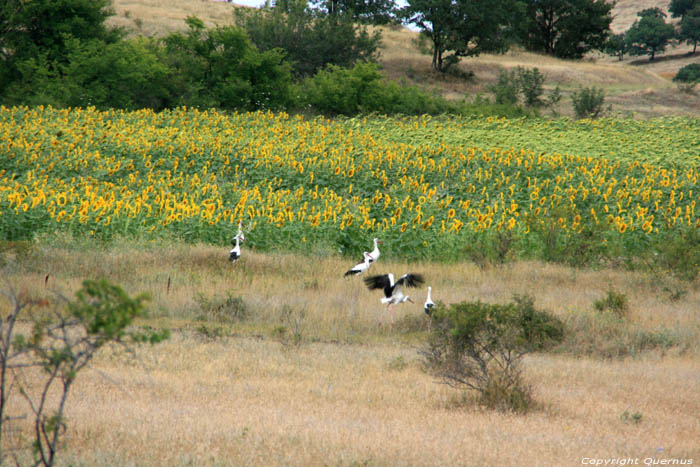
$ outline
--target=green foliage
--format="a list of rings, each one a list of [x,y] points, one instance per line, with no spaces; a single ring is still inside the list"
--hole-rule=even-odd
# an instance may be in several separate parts
[[[674,77],[673,81],[677,82],[693,84],[700,83],[700,63],[691,63],[680,68]]]
[[[528,50],[539,51],[562,58],[581,58],[586,53],[592,50],[600,50],[604,48],[610,31],[613,3],[602,0],[557,0],[535,1],[526,1],[525,26],[520,29],[521,42]]]
[[[623,60],[624,56],[628,51],[627,43],[624,32],[617,34],[612,34],[609,38],[605,45],[604,51],[608,54],[612,56],[616,56],[621,61]]]
[[[394,14],[396,7],[396,2],[393,0],[374,0],[370,1],[360,0],[313,0],[312,3],[323,9],[328,16],[339,16],[351,19],[352,21],[364,23],[377,24],[388,24],[396,21]]]
[[[464,302],[451,305],[447,308],[438,307],[433,314],[433,324],[427,348],[422,351],[428,369],[449,385],[474,390],[478,393],[480,402],[488,407],[525,412],[531,403],[530,388],[522,381],[521,368],[522,358],[526,353],[548,347],[563,340],[563,324],[555,318],[534,308],[532,299],[528,297],[516,297],[514,303],[503,305],[495,305],[478,302]]]
[[[700,40],[700,2],[696,2],[696,6],[684,14],[680,24],[680,28],[678,36],[680,40],[685,40],[687,44],[693,44],[693,55],[697,49],[697,45]]]
[[[605,297],[594,301],[593,305],[596,310],[602,312],[607,311],[616,315],[621,318],[623,318],[627,316],[629,309],[627,298],[625,294],[611,289],[607,293]]]
[[[496,84],[489,86],[489,90],[493,93],[497,104],[513,105],[517,105],[522,97],[523,104],[528,107],[539,107],[545,104],[542,97],[544,92],[543,85],[546,78],[540,73],[538,68],[528,69],[520,66],[513,70],[503,69],[499,71],[499,76]],[[553,98],[557,102],[560,98],[555,95]]]
[[[650,246],[646,260],[650,267],[662,274],[671,273],[674,277],[687,282],[692,282],[696,280],[700,271],[700,229],[692,227],[684,226],[673,235],[664,234],[657,237]]]
[[[289,103],[291,98],[290,92],[291,78],[288,64],[284,63],[282,53],[277,50],[259,52],[251,43],[243,30],[228,26],[207,30],[202,21],[194,17],[190,17],[186,20],[189,27],[187,34],[173,33],[165,38],[166,61],[175,74],[174,79],[180,88],[177,104],[199,106],[249,110],[277,108],[283,107]]]
[[[360,63],[349,69],[330,65],[305,83],[303,99],[309,106],[318,112],[331,115],[354,115],[360,113],[401,114],[433,114],[458,109],[458,106],[451,105],[444,100],[426,93],[414,87],[401,86],[394,82],[385,80],[376,64],[368,63]]]
[[[157,44],[147,39],[130,39],[109,44],[99,40],[70,42],[69,62],[64,69],[65,105],[80,107],[93,106],[104,109],[112,107],[126,109],[150,108],[160,110],[170,105],[171,91],[168,86],[171,71],[161,60],[158,54]]]
[[[489,89],[494,95],[496,104],[515,105],[518,103],[519,96],[518,98],[519,89],[516,71],[512,70],[504,69],[500,70],[497,82],[493,85],[489,85]]]
[[[626,33],[626,38],[627,46],[631,55],[649,55],[651,61],[654,59],[657,53],[663,52],[671,39],[675,37],[675,31],[673,25],[665,23],[665,19],[666,15],[658,8],[649,8],[638,13],[639,18],[634,23]]]
[[[104,21],[114,13],[109,7],[111,2],[107,0],[35,0],[31,1],[15,0],[6,0],[0,3],[0,98],[3,102],[17,103],[62,104],[60,93],[61,84],[59,80],[62,72],[61,67],[69,62],[70,41],[97,40],[112,43],[119,40],[122,35],[121,31],[107,28]]]
[[[62,303],[52,303],[45,299],[35,299],[17,295],[12,288],[2,291],[9,298],[12,308],[3,322],[0,344],[0,441],[4,445],[3,435],[11,420],[5,416],[6,403],[12,394],[18,394],[27,401],[35,437],[31,442],[35,465],[54,466],[62,438],[66,431],[65,410],[68,396],[79,372],[88,365],[100,348],[109,343],[125,345],[142,342],[158,343],[169,337],[169,332],[148,330],[132,331],[128,329],[136,318],[147,316],[144,303],[148,299],[144,294],[132,298],[119,287],[105,280],[85,280],[72,301],[62,296]],[[28,319],[31,323],[30,336],[24,336],[13,327],[17,321]],[[42,368],[42,376],[25,374],[30,368]],[[3,453],[0,449],[0,462],[4,461]],[[65,302],[65,310],[58,308]],[[47,399],[49,393],[54,395]]]
[[[305,3],[287,3],[258,9],[246,8],[238,8],[234,10],[235,23],[245,31],[253,44],[262,52],[277,50],[283,51],[285,59],[291,64],[292,73],[298,78],[309,77],[331,64],[341,67],[351,67],[359,62],[376,60],[381,37],[380,31],[370,33],[368,29],[353,22],[351,18],[343,16],[324,16],[306,7]]]
[[[630,423],[637,424],[641,423],[643,416],[641,412],[634,412],[630,413],[628,408],[620,416],[621,421],[625,423]]]
[[[408,0],[406,6],[400,10],[400,15],[404,22],[416,25],[432,44],[432,67],[436,72],[444,73],[464,57],[476,56],[483,52],[504,52],[508,44],[508,31],[506,27],[510,22],[509,10],[511,2],[500,0],[478,0],[454,2],[446,0]]]
[[[680,17],[684,17],[688,12],[697,6],[698,2],[697,0],[671,0],[669,4],[668,9],[674,18]]]
[[[518,67],[518,81],[525,105],[529,107],[538,107],[543,105],[542,97],[543,93],[544,76],[540,73],[538,68],[528,69],[522,67]]]
[[[593,86],[580,88],[572,93],[572,100],[576,117],[580,119],[583,118],[595,119],[601,116],[604,110],[604,106],[605,96],[602,88],[597,88]]]

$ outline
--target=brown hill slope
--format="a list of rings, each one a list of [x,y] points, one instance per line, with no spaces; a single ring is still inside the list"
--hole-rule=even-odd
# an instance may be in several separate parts
[[[475,73],[471,80],[437,76],[430,71],[430,57],[420,53],[413,40],[419,35],[414,31],[399,27],[395,28],[382,28],[384,46],[381,51],[380,61],[388,77],[432,90],[452,99],[469,99],[478,94],[489,96],[488,85],[495,81],[500,69],[521,66],[529,68],[537,67],[546,77],[545,90],[559,85],[565,95],[555,111],[563,115],[572,115],[572,107],[568,94],[582,86],[594,86],[602,88],[613,113],[646,118],[657,115],[680,114],[700,115],[700,96],[681,92],[670,80],[679,68],[689,63],[700,62],[700,52],[689,56],[690,47],[683,45],[673,46],[651,63],[644,57],[627,57],[622,61],[600,54],[595,54],[582,61],[568,61],[517,50],[501,55],[488,54],[463,60],[459,68]],[[185,30],[184,18],[191,15],[201,17],[209,26],[231,24],[232,12],[236,5],[220,1],[202,0],[114,0],[115,15],[109,23],[127,28],[135,34],[150,35],[162,35],[174,30]],[[619,0],[614,8],[613,31],[618,32],[626,30],[636,20],[636,13],[644,8],[659,7],[666,11],[669,2],[664,0]]]

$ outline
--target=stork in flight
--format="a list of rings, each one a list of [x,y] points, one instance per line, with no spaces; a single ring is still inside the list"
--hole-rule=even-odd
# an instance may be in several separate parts
[[[231,249],[229,256],[229,261],[234,263],[240,258],[241,254],[241,248],[240,244],[242,241],[239,235],[236,235],[232,240],[233,249]]]
[[[345,273],[344,276],[355,275],[359,275],[366,271],[370,268],[371,264],[370,259],[370,254],[367,252],[363,252],[363,261],[359,263]]]
[[[428,325],[428,331],[430,331],[432,319],[432,313],[435,305],[431,298],[431,286],[428,286],[427,298],[426,299],[424,306],[424,311],[428,317],[429,318]]]
[[[403,287],[418,287],[425,282],[422,275],[411,273],[405,274],[395,281],[392,273],[384,275],[375,275],[365,278],[364,282],[370,290],[378,289],[382,289],[385,297],[381,298],[381,303],[386,304],[391,318],[391,323],[393,327],[393,305],[408,302],[414,303],[410,296],[403,294]]]

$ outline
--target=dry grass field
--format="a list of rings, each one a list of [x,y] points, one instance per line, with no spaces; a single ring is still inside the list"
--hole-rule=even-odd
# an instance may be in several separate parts
[[[495,82],[501,69],[521,66],[529,68],[537,67],[546,77],[545,90],[548,91],[559,85],[564,97],[555,110],[559,115],[572,116],[573,112],[569,94],[583,85],[601,87],[613,114],[638,118],[683,114],[700,115],[700,95],[683,93],[670,80],[681,66],[700,61],[700,53],[687,55],[692,49],[684,44],[673,46],[651,63],[644,57],[626,57],[623,61],[601,54],[593,54],[584,61],[559,60],[547,56],[515,50],[503,55],[484,54],[479,57],[464,59],[459,66],[463,71],[475,73],[472,80],[437,76],[430,70],[430,57],[420,53],[414,42],[418,35],[415,31],[399,27],[395,28],[382,28],[384,46],[381,51],[380,61],[388,78],[406,82],[433,91],[451,99],[471,99],[478,94],[489,97],[488,86]],[[116,15],[110,20],[111,24],[122,26],[136,34],[151,35],[163,35],[170,31],[185,29],[184,19],[191,14],[202,18],[208,26],[231,24],[233,4],[208,0],[114,0]],[[618,33],[629,28],[636,18],[636,13],[644,8],[659,7],[666,11],[669,2],[664,0],[646,0],[642,1],[623,0],[616,2],[613,12],[614,18],[612,29]]]
[[[581,465],[583,458],[619,458],[700,460],[700,332],[699,291],[691,287],[680,300],[671,301],[663,290],[668,280],[612,270],[574,270],[554,265],[527,262],[480,270],[471,263],[445,265],[397,263],[382,257],[372,272],[421,272],[433,288],[433,298],[448,303],[463,301],[509,302],[513,294],[531,294],[537,307],[563,318],[572,334],[563,348],[551,353],[530,354],[525,362],[525,377],[534,390],[536,405],[526,416],[480,409],[467,394],[444,385],[425,372],[419,352],[427,335],[422,307],[426,289],[413,291],[417,304],[397,307],[395,327],[378,325],[384,311],[377,294],[366,291],[358,278],[341,277],[352,262],[332,255],[309,258],[279,254],[262,254],[244,249],[244,256],[235,266],[227,261],[227,249],[204,245],[119,243],[106,249],[60,240],[50,246],[40,243],[28,254],[4,269],[9,282],[33,296],[50,296],[43,282],[49,273],[48,288],[72,294],[83,277],[102,276],[122,285],[131,293],[150,292],[152,316],[146,324],[171,327],[174,336],[162,345],[140,347],[133,357],[105,350],[80,376],[68,403],[67,445],[61,455],[61,465],[570,465]],[[618,330],[593,319],[593,303],[612,288],[627,295],[630,307],[629,317]],[[646,351],[634,351],[641,337],[664,333],[671,343]],[[232,297],[241,299],[223,312],[215,306]],[[634,353],[625,357],[605,357],[622,351]],[[13,414],[25,411],[16,399]]]

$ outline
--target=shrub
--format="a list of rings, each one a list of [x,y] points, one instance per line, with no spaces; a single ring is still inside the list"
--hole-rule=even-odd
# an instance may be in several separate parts
[[[361,61],[371,61],[377,58],[377,53],[381,38],[380,32],[376,30],[370,33],[366,26],[358,25],[348,17],[328,16],[320,15],[304,3],[287,2],[273,7],[253,8],[234,8],[234,19],[236,24],[245,30],[252,43],[262,52],[277,50],[282,50],[286,58],[292,65],[292,73],[299,78],[312,76],[330,64],[345,67],[350,67]]]
[[[274,50],[260,52],[250,41],[244,30],[229,26],[206,29],[204,23],[196,17],[188,17],[186,22],[189,27],[187,34],[173,33],[164,39],[166,60],[172,74],[170,80],[177,96],[176,105],[181,105],[249,110],[285,108],[291,100],[291,85],[292,79],[288,63],[284,62],[282,52]]]
[[[588,118],[595,119],[602,115],[604,110],[603,106],[605,98],[603,89],[594,87],[585,87],[573,92],[572,99],[576,118]]]
[[[518,82],[520,90],[523,95],[525,105],[529,107],[538,107],[543,105],[542,97],[543,91],[544,76],[539,72],[538,68],[526,69],[522,67],[518,67]]]
[[[209,298],[201,294],[197,295],[195,299],[201,310],[200,319],[216,323],[229,324],[239,321],[245,320],[249,315],[249,310],[248,306],[242,298],[228,293],[225,298],[217,297]]]
[[[521,93],[524,105],[528,107],[540,107],[545,103],[542,99],[543,92],[544,76],[540,73],[538,68],[528,69],[519,66],[516,70],[500,70],[497,84],[487,87],[494,95],[496,104],[516,105],[519,102]]]
[[[628,304],[626,294],[610,289],[607,293],[605,297],[595,301],[593,305],[596,310],[602,312],[607,310],[622,318],[626,316],[628,312]]]
[[[362,112],[374,112],[384,114],[434,114],[457,108],[443,99],[433,96],[414,87],[401,86],[394,82],[385,81],[376,64],[370,63],[360,63],[349,69],[331,65],[320,71],[313,77],[306,81],[302,100],[319,112],[332,115],[352,115]]]
[[[688,282],[694,281],[700,272],[700,229],[692,227],[685,227],[673,233],[666,233],[657,237],[649,250],[651,254],[647,261],[650,269],[662,274],[669,273],[679,279]]]
[[[680,68],[672,80],[677,83],[680,89],[685,92],[692,92],[693,88],[700,82],[700,63],[693,63]]]
[[[688,83],[696,83],[700,82],[700,63],[693,63],[685,66],[679,69],[676,75],[674,76],[673,81]]]
[[[563,339],[563,324],[557,319],[534,308],[532,299],[528,297],[516,297],[515,302],[507,305],[487,304],[479,302],[464,302],[437,309],[433,315],[434,322],[427,348],[422,351],[428,369],[448,385],[470,389],[478,393],[480,403],[488,407],[523,412],[527,411],[532,401],[530,387],[523,382],[521,368],[522,357],[529,352],[547,347]]]
[[[497,83],[488,87],[489,90],[494,94],[495,102],[496,104],[507,105],[515,105],[518,101],[518,94],[519,90],[517,77],[517,73],[513,70],[500,70]]]

